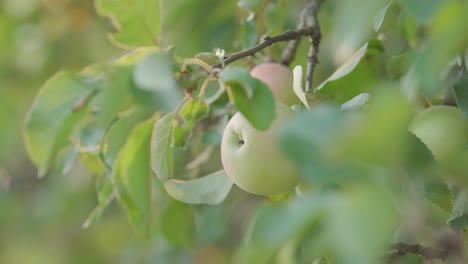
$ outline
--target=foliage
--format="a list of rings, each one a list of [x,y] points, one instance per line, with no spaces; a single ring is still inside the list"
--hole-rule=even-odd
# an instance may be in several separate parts
[[[408,124],[418,112],[433,105],[456,103],[466,116],[468,103],[467,89],[468,1],[429,1],[421,9],[416,1],[324,1],[318,16],[322,30],[318,67],[314,75],[314,89],[306,92],[307,104],[293,106],[298,115],[282,128],[279,141],[283,150],[300,171],[301,183],[292,194],[262,199],[245,193],[234,186],[222,169],[219,150],[222,132],[228,119],[239,110],[257,130],[267,130],[274,118],[275,100],[266,84],[250,76],[248,67],[268,59],[279,61],[287,43],[277,43],[249,57],[224,65],[227,53],[246,49],[262,41],[258,36],[275,35],[295,28],[304,5],[302,1],[261,1],[95,0],[95,6],[99,14],[112,21],[115,29],[110,38],[113,44],[128,51],[119,58],[94,64],[78,72],[62,71],[47,81],[38,93],[29,111],[24,128],[24,137],[28,153],[41,175],[63,173],[76,158],[95,176],[99,203],[84,224],[88,227],[100,220],[106,222],[105,210],[116,197],[135,233],[156,249],[151,252],[151,261],[161,263],[184,262],[188,257],[197,262],[197,253],[203,246],[210,246],[208,255],[213,254],[213,263],[232,261],[237,263],[386,263],[392,258],[392,244],[405,243],[431,246],[450,255],[418,253],[421,258],[439,258],[449,263],[467,260],[460,250],[466,247],[463,231],[467,224],[468,149],[448,160],[438,161],[421,141],[408,131]],[[307,62],[308,45],[303,39],[290,66],[310,67]],[[305,100],[296,78],[302,74],[296,74],[294,91]],[[396,256],[397,263],[413,263],[411,258],[398,258],[405,253]],[[257,162],[268,163],[262,156]]]

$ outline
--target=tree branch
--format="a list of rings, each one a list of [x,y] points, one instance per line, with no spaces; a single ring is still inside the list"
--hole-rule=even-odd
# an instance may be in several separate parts
[[[321,32],[319,23],[317,19],[317,14],[324,0],[307,0],[306,8],[304,10],[305,22],[305,26],[313,29],[309,36],[310,40],[310,44],[308,53],[306,77],[305,90],[308,91],[312,89],[312,85],[313,75],[315,67],[318,62],[318,57],[319,46],[321,39]]]
[[[313,33],[314,29],[311,27],[305,27],[295,30],[288,30],[278,35],[270,37],[266,36],[262,42],[253,47],[246,50],[234,53],[229,55],[224,58],[224,65],[227,65],[233,62],[246,57],[251,56],[269,46],[275,43],[280,42],[294,40],[299,38],[303,36],[309,36]],[[221,68],[222,64],[220,63],[212,67],[214,68]]]
[[[393,263],[397,258],[411,253],[420,256],[426,260],[436,260],[434,259],[444,260],[450,255],[450,251],[447,249],[438,249],[429,247],[425,247],[418,244],[410,244],[398,243],[393,245],[392,249],[388,255],[388,263]]]

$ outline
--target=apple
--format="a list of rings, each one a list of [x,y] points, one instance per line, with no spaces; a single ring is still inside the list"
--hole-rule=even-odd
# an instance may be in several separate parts
[[[452,156],[463,152],[468,142],[468,120],[460,110],[456,107],[444,105],[437,105],[429,108],[419,113],[414,117],[409,126],[409,130],[419,138],[427,146],[434,156],[435,159],[440,161],[451,157]]]
[[[251,70],[251,76],[258,79],[267,85],[271,90],[276,100],[289,106],[299,103],[299,99],[296,95],[293,90],[293,75],[291,70],[282,64],[269,62],[270,63],[263,63],[256,66]]]
[[[294,112],[287,106],[278,102],[276,104],[276,116],[271,126],[265,131],[260,131],[254,128],[244,116],[239,112],[234,115],[228,123],[223,133],[221,145],[221,157],[223,166],[226,172],[233,182],[242,189],[248,192],[259,195],[275,195],[285,193],[293,190],[298,183],[298,173],[296,168],[280,148],[278,138],[278,131],[284,121],[288,120],[294,116]]]

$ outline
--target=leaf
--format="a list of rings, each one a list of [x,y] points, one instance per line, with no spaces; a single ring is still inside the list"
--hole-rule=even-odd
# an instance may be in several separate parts
[[[349,180],[354,179],[350,176],[351,171],[344,173],[338,173],[341,167],[334,163],[330,164],[327,158],[330,154],[327,154],[339,132],[343,130],[346,119],[346,113],[339,110],[332,106],[321,104],[311,108],[310,112],[304,112],[284,125],[284,129],[280,131],[280,142],[282,148],[290,159],[295,162],[300,170],[304,180],[314,184],[321,183],[334,183],[338,180]]]
[[[151,144],[151,166],[154,173],[163,183],[173,177],[173,129],[174,119],[176,115],[176,112],[172,112],[159,119],[156,123],[153,129]]]
[[[367,161],[376,164],[390,166],[396,165],[404,162],[403,158],[408,146],[408,127],[411,117],[411,108],[407,101],[397,93],[386,92],[386,93],[377,94],[367,109],[367,111],[360,116],[360,120],[355,124],[347,126],[346,133],[340,134],[337,143],[339,151],[339,155],[346,160]]]
[[[354,97],[350,100],[346,102],[341,105],[341,110],[354,110],[362,108],[369,100],[370,98],[370,94],[366,93],[362,93]]]
[[[440,5],[445,1],[441,0],[427,0],[423,6],[421,6],[419,1],[417,0],[406,0],[404,1],[399,1],[399,3],[403,11],[408,13],[416,18],[418,22],[423,24],[429,22],[430,20],[438,9]]]
[[[183,117],[186,122],[193,123],[198,121],[204,118],[208,115],[208,106],[204,100],[203,98],[199,98],[195,99],[187,100],[181,109],[179,114]]]
[[[131,67],[116,65],[112,65],[104,72],[106,79],[105,83],[103,83],[101,92],[94,97],[91,101],[90,104],[95,110],[97,129],[106,130],[120,112],[127,110],[135,103],[131,91],[132,82],[131,84]]]
[[[143,237],[148,237],[150,230],[150,223],[151,211],[150,207],[151,195],[151,186],[150,151],[151,134],[154,126],[155,118],[152,118],[137,125],[130,134],[125,145],[119,153],[114,169],[113,177],[118,191],[118,196],[119,200],[126,211],[132,225],[137,234]]]
[[[296,95],[308,110],[310,110],[310,107],[306,98],[306,94],[302,86],[302,66],[299,65],[294,67],[293,72],[293,90]]]
[[[427,181],[425,185],[425,198],[427,199],[447,212],[451,212],[453,207],[452,194],[449,189],[449,188],[446,183],[438,181]]]
[[[380,81],[381,66],[380,63],[380,53],[382,50],[382,46],[381,42],[376,40],[368,42],[363,46],[347,61],[342,65],[328,78],[324,81],[314,90],[316,93],[335,94],[339,94],[339,103],[343,103],[358,95],[359,94],[372,91]]]
[[[411,52],[406,52],[392,57],[387,64],[387,70],[388,74],[391,79],[398,79],[408,73],[412,65],[414,64],[415,60],[415,54]]]
[[[230,89],[234,103],[237,108],[256,129],[261,130],[267,130],[275,118],[275,99],[270,89],[263,83],[259,80],[252,77],[246,69],[239,67],[227,66],[219,75],[220,80],[224,82]]]
[[[240,31],[240,35],[239,40],[243,49],[247,49],[250,48],[256,44],[258,40],[257,32],[256,31],[255,24],[253,18],[253,14],[242,23],[242,25]]]
[[[191,180],[186,181],[174,179],[169,180],[164,183],[164,186],[169,195],[173,198],[182,202],[190,204],[210,204],[212,205],[221,203],[226,197],[230,190],[233,183],[224,171],[219,171],[206,176]]]
[[[114,188],[108,178],[100,176],[96,180],[100,186],[97,187],[98,197],[98,204],[93,211],[92,211],[83,224],[83,228],[88,228],[96,223],[101,217],[108,205],[113,201],[114,197]]]
[[[112,167],[116,159],[119,152],[124,145],[130,132],[134,128],[136,124],[142,121],[148,117],[148,113],[141,109],[137,108],[126,112],[120,113],[116,119],[109,128],[106,133],[101,143],[101,152],[103,156],[104,161],[108,166]]]
[[[68,72],[60,72],[46,82],[38,93],[26,119],[24,135],[25,139],[26,148],[31,159],[38,168],[40,176],[43,176],[50,167],[59,149],[66,143],[67,139],[73,128],[81,118],[85,112],[86,108],[81,106],[95,93],[95,87],[87,84]]]
[[[221,48],[230,51],[238,36],[238,16],[234,10],[239,10],[236,6],[237,0],[227,0],[223,1],[215,0],[159,0],[164,13],[161,31],[161,38],[162,42],[168,45],[174,45],[178,55],[187,58],[192,57],[201,51],[212,51],[217,48]]]
[[[463,191],[456,192],[454,196],[454,201],[452,214],[448,220],[449,224],[457,228],[463,228],[467,226],[468,224],[468,191],[466,190],[461,190]]]
[[[464,71],[463,71],[456,81],[453,87],[453,90],[455,94],[457,105],[462,112],[463,112],[466,117],[468,117],[468,72]]]
[[[430,25],[431,33],[424,46],[415,66],[418,79],[421,88],[427,97],[437,96],[446,87],[442,78],[442,73],[449,63],[465,48],[468,41],[468,35],[459,33],[468,31],[468,3],[461,1],[441,1],[441,6],[436,11]]]
[[[398,215],[394,202],[395,197],[392,197],[387,190],[377,186],[363,186],[357,190],[339,196],[329,208],[330,212],[327,219],[326,226],[327,240],[331,242],[326,247],[331,250],[336,258],[335,263],[352,263],[369,264],[380,263],[381,255],[387,248],[397,228]]]
[[[160,228],[163,235],[169,243],[170,242],[172,245],[177,246],[186,247],[192,244],[194,232],[194,223],[193,214],[190,206],[186,204],[171,199],[168,205],[164,210],[160,220]]]
[[[144,90],[150,91],[177,90],[178,88],[172,69],[173,63],[172,59],[167,53],[159,52],[154,52],[144,56],[135,66],[133,73],[133,78],[136,85],[140,88]]]
[[[270,263],[265,260],[271,259],[275,252],[280,249],[283,245],[289,241],[296,241],[300,240],[302,236],[312,228],[314,223],[316,223],[326,216],[326,212],[328,203],[328,197],[315,194],[297,197],[285,204],[275,204],[265,205],[259,208],[254,216],[245,236],[244,246],[237,257],[235,263]]]
[[[376,33],[380,28],[381,27],[385,17],[386,13],[388,9],[391,5],[393,2],[393,0],[390,0],[389,3],[378,12],[374,19],[374,29]]]
[[[174,146],[186,146],[189,138],[196,123],[207,116],[209,111],[208,106],[203,98],[198,98],[196,99],[191,99],[187,100],[180,110],[179,115],[182,120],[177,122],[177,126],[174,127]]]
[[[160,1],[146,0],[97,0],[95,3],[95,7],[99,15],[109,17],[118,31],[113,34],[111,40],[119,45],[136,47],[139,46],[150,46],[158,44],[159,38],[161,19]]]

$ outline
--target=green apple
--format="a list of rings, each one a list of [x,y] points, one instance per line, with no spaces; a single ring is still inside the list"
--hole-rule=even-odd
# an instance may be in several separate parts
[[[263,63],[256,66],[250,72],[253,77],[258,79],[267,85],[271,90],[276,99],[276,100],[289,106],[299,103],[299,98],[295,94],[293,90],[293,75],[291,70],[282,64],[269,62],[271,63]]]
[[[284,153],[281,151],[278,140],[278,131],[284,121],[293,117],[294,113],[287,105],[276,102],[276,117],[269,129],[262,131],[256,130],[240,112],[234,115],[227,125],[222,136],[221,151],[222,163],[226,172],[235,184],[245,191],[259,195],[275,195],[285,193],[293,190],[298,183],[298,173],[296,168]]]
[[[436,160],[443,160],[451,157],[452,156],[463,152],[468,141],[468,120],[458,108],[452,106],[438,105],[429,108],[417,114],[411,122],[408,129],[419,138],[431,151]]]

